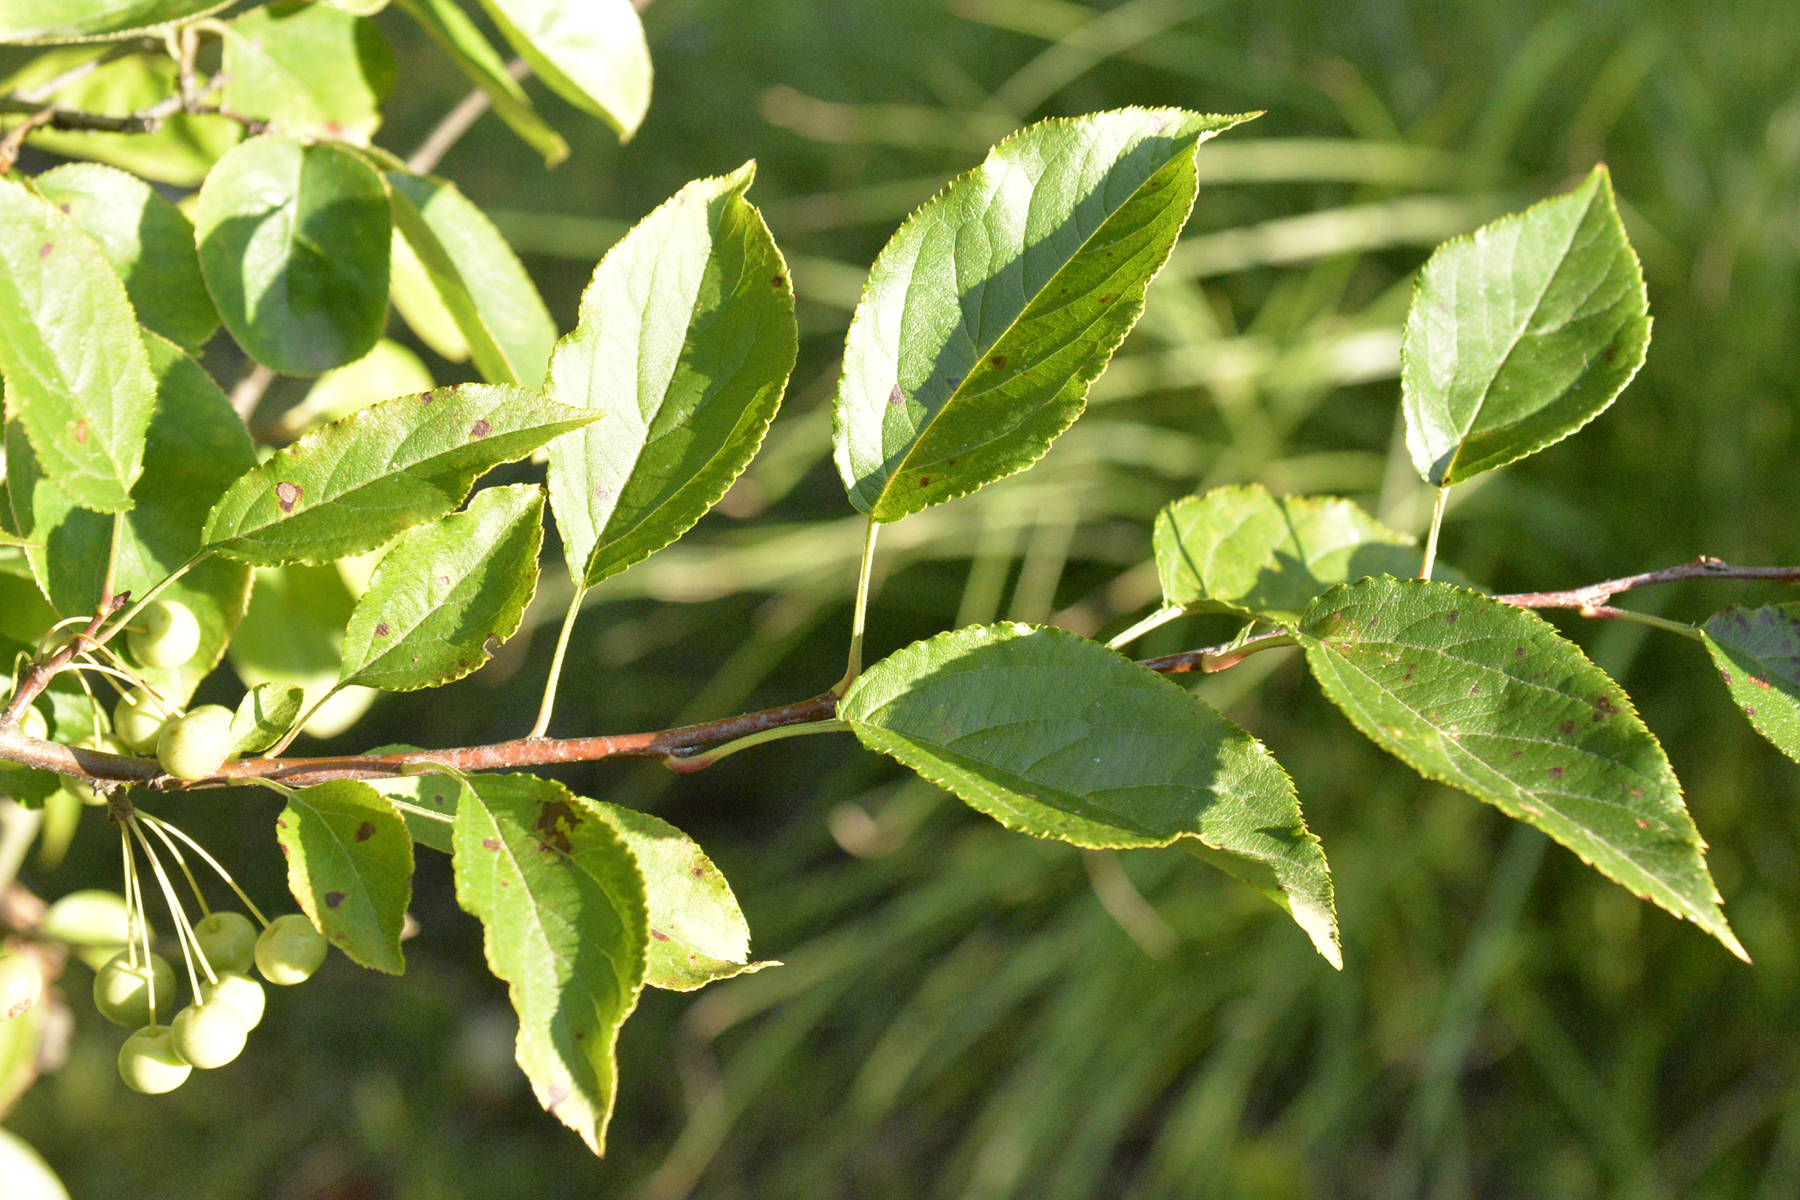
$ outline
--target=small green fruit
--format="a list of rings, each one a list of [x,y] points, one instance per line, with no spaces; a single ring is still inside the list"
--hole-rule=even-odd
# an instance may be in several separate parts
[[[254,956],[258,971],[271,983],[285,986],[299,983],[310,977],[324,961],[328,944],[304,914],[290,913],[276,919],[263,932],[256,942]]]
[[[150,697],[139,689],[122,696],[113,713],[113,732],[123,745],[136,753],[150,753],[154,751],[160,733],[167,721],[167,717]]]
[[[14,1019],[22,1016],[33,1007],[42,994],[43,986],[42,974],[34,960],[23,954],[0,954],[0,1019]]]
[[[228,1002],[214,1001],[188,1006],[176,1015],[171,1026],[173,1048],[184,1062],[201,1069],[215,1069],[232,1061],[243,1051],[249,1027],[240,1012]]]
[[[160,599],[146,606],[136,617],[135,627],[128,632],[128,644],[134,658],[145,667],[165,669],[178,667],[190,661],[198,649],[200,641],[200,626],[194,614],[186,605],[174,600]]]
[[[248,917],[233,911],[218,911],[210,914],[195,925],[194,930],[201,949],[214,972],[247,972],[252,964],[258,932]]]
[[[122,1080],[134,1090],[148,1094],[159,1094],[171,1091],[185,1082],[193,1068],[177,1054],[172,1041],[172,1030],[165,1026],[140,1028],[128,1037],[119,1051],[118,1065]]]
[[[230,731],[232,712],[220,705],[202,705],[171,721],[163,728],[157,742],[157,757],[164,770],[178,779],[197,780],[214,774],[230,754],[234,740]]]
[[[234,972],[224,972],[219,975],[216,983],[202,982],[202,999],[205,1003],[224,1002],[236,1009],[247,1029],[254,1029],[259,1025],[265,1010],[266,997],[263,987],[245,974]]]
[[[84,889],[64,895],[49,906],[39,929],[44,936],[68,943],[88,966],[97,971],[127,944],[130,919],[126,903],[119,894],[97,889]]]
[[[171,965],[159,955],[151,954],[148,967],[130,962],[128,952],[121,952],[108,961],[96,974],[93,990],[95,1007],[102,1017],[116,1024],[127,1026],[143,1026],[151,1021],[150,985],[153,978],[158,1013],[169,1009],[176,990],[175,974]]]

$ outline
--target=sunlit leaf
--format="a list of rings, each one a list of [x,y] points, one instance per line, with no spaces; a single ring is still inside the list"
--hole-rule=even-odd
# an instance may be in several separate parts
[[[395,691],[432,687],[460,678],[478,669],[517,628],[537,582],[537,560],[543,534],[543,490],[533,484],[484,489],[462,511],[406,532],[387,553],[352,615],[345,636],[341,681]]]
[[[1423,267],[1402,344],[1402,386],[1408,445],[1415,466],[1426,481],[1444,487],[1521,458],[1572,434],[1607,408],[1643,363],[1649,338],[1647,299],[1639,263],[1624,233],[1605,166],[1599,166],[1575,190],[1441,246]]]
[[[130,488],[138,478],[156,390],[126,290],[97,244],[66,215],[23,184],[0,178],[0,375],[4,375],[7,415],[20,421],[46,476],[75,503],[100,512],[119,512],[131,507]]]
[[[370,780],[370,785],[397,803],[415,843],[447,855],[453,853],[452,822],[462,797],[469,792],[468,785],[460,779],[444,774],[426,773]],[[370,749],[369,754],[412,753],[422,751],[420,747],[402,744],[393,744]],[[409,806],[437,816],[427,816],[410,810]]]
[[[371,404],[404,394],[431,390],[436,381],[416,354],[401,344],[384,338],[362,359],[320,375],[300,403],[282,413],[275,423],[275,433],[286,438],[297,438],[315,426],[340,419]]]
[[[251,9],[222,26],[223,105],[231,110],[269,121],[274,129],[297,135],[320,135],[351,142],[365,142],[380,124],[380,107],[395,80],[394,54],[376,24],[330,5],[298,0]]]
[[[311,433],[238,479],[213,508],[205,529],[207,547],[235,559],[265,565],[296,561],[320,562],[373,549],[411,526],[440,517],[460,504],[479,475],[501,463],[521,458],[556,436],[592,421],[598,414],[581,413],[519,389],[482,385],[463,385],[385,401]]]
[[[571,104],[603,118],[627,140],[640,126],[650,101],[652,66],[642,26],[631,0],[482,0],[482,5],[516,51],[528,61],[539,78]]]
[[[219,326],[219,318],[199,272],[194,227],[186,215],[147,184],[127,172],[96,164],[67,164],[36,177],[38,190],[66,213],[97,242],[123,282],[140,324],[191,351],[203,344]]]
[[[514,774],[478,776],[456,809],[452,858],[458,904],[482,921],[488,967],[507,984],[520,1022],[515,1055],[541,1105],[578,1133],[595,1153],[601,1152],[617,1089],[616,1041],[619,1027],[635,1006],[646,972],[647,913],[644,886],[633,854],[610,824],[557,782]]]
[[[303,687],[291,683],[270,681],[250,687],[235,709],[230,729],[234,742],[233,754],[259,754],[275,744],[294,724],[302,712],[305,693]]]
[[[538,115],[523,87],[508,73],[505,62],[455,0],[399,0],[399,7],[420,24],[449,55],[461,71],[487,94],[496,115],[551,165],[561,162],[569,153],[567,142]]]
[[[1788,756],[1800,762],[1800,604],[1786,602],[1752,609],[1730,608],[1709,618],[1702,631],[1705,645],[1733,699],[1757,731]]]
[[[445,309],[449,312],[485,379],[538,389],[543,383],[556,329],[534,284],[493,224],[450,183],[397,171],[387,172],[395,226],[418,259]]]
[[[716,503],[754,455],[774,415],[795,359],[797,340],[793,300],[785,264],[758,212],[743,196],[755,173],[749,162],[730,175],[693,182],[639,224],[602,259],[583,297],[579,324],[558,346],[552,361],[549,395],[561,402],[607,414],[604,421],[556,440],[550,448],[549,491],[572,575],[590,586],[673,542]]]
[[[399,812],[379,793],[361,781],[339,780],[305,789],[293,795],[276,822],[277,839],[287,860],[290,891],[325,937],[358,964],[395,975],[405,970],[400,936],[412,890],[413,846]]]
[[[194,208],[202,273],[225,325],[249,355],[275,371],[312,375],[363,357],[379,338],[387,310],[390,220],[386,190],[376,172],[353,153],[327,144],[308,144],[268,134],[245,142],[226,154],[207,177]]]
[[[1347,500],[1328,497],[1275,497],[1259,485],[1219,488],[1174,502],[1157,515],[1153,548],[1166,604],[1193,611],[1224,611],[1286,624],[1296,621],[1312,599],[1332,584],[1373,574],[1401,574],[1417,568],[1419,557],[1412,538],[1384,526]]]
[[[700,847],[681,831],[652,815],[604,802],[588,801],[615,829],[633,853],[645,883],[648,917],[647,985],[671,990],[691,991],[715,981],[759,970],[778,964],[749,961],[749,928],[727,881]]]
[[[0,43],[50,42],[122,37],[193,18],[227,7],[231,0],[0,0]]]
[[[1451,784],[1538,828],[1619,884],[1706,930],[1740,958],[1746,954],[1726,923],[1698,834],[1663,750],[1618,685],[1536,614],[1442,582],[1377,577],[1333,588],[1312,605],[1298,628],[1310,667],[1327,694],[1365,735],[1427,777]]]
[[[1221,855],[1213,861],[1275,895],[1330,963],[1341,967],[1331,881],[1322,848],[1304,824],[1291,781],[1260,743],[1178,685],[1093,642],[1060,630],[1013,624],[960,629],[919,642],[872,666],[853,684],[837,710],[866,746],[892,756],[1013,830],[1089,848],[1156,847],[1190,839]]]

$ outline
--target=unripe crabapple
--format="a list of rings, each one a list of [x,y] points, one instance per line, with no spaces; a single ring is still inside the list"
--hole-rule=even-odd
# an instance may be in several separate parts
[[[122,1080],[134,1090],[149,1094],[165,1093],[179,1087],[191,1073],[192,1067],[176,1053],[172,1040],[172,1030],[165,1025],[140,1028],[128,1037],[119,1051],[118,1066]]]
[[[137,616],[134,627],[128,632],[128,644],[134,658],[145,667],[165,669],[178,667],[190,661],[198,650],[201,634],[199,623],[191,609],[181,602],[168,599],[159,599],[146,606]]]
[[[113,712],[113,733],[133,753],[154,753],[158,737],[168,718],[151,698],[139,689],[122,696]]]
[[[197,780],[214,774],[230,754],[234,741],[230,730],[232,712],[221,705],[202,705],[169,722],[159,734],[156,750],[158,759],[164,770],[178,779]]]
[[[241,1053],[247,1038],[248,1024],[236,1007],[223,999],[190,1005],[181,1010],[171,1024],[171,1045],[184,1062],[201,1069],[213,1069],[230,1063]]]
[[[108,961],[96,974],[93,989],[95,1007],[102,1017],[116,1024],[131,1026],[146,1025],[152,1018],[150,1003],[150,984],[153,977],[157,1011],[165,1011],[174,996],[176,985],[174,970],[167,960],[158,955],[150,954],[148,968],[142,963],[132,963],[128,952],[121,952]]]
[[[238,912],[221,910],[210,914],[194,925],[194,932],[207,962],[215,972],[247,972],[252,962],[258,931],[249,918]]]
[[[269,982],[279,985],[297,984],[310,977],[323,962],[328,946],[326,940],[314,927],[308,917],[300,913],[288,913],[271,922],[257,940],[254,955],[258,970]]]

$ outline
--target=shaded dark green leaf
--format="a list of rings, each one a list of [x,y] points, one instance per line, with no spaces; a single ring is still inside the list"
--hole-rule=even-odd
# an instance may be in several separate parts
[[[1757,731],[1788,756],[1800,762],[1800,603],[1783,603],[1751,609],[1734,607],[1713,615],[1703,626],[1704,643],[1733,699]]]

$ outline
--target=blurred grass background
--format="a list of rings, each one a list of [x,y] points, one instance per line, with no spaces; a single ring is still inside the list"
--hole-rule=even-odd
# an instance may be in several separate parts
[[[1333,973],[1278,910],[1177,853],[1091,855],[1010,835],[838,737],[765,746],[692,777],[614,766],[565,774],[587,793],[652,809],[696,835],[733,881],[763,955],[788,965],[687,996],[649,993],[623,1034],[621,1103],[602,1162],[537,1109],[513,1066],[504,989],[483,971],[477,927],[455,910],[445,861],[423,859],[405,980],[359,972],[338,958],[310,985],[279,993],[243,1060],[159,1099],[123,1092],[111,1067],[118,1038],[78,1002],[72,1061],[34,1089],[8,1123],[50,1158],[77,1197],[970,1197],[1788,1197],[1800,1194],[1800,773],[1741,724],[1697,647],[1642,630],[1563,623],[1627,687],[1669,749],[1753,969],[1463,794],[1423,783],[1361,742],[1290,659],[1271,654],[1198,686],[1283,760],[1335,868],[1347,967]],[[575,150],[553,173],[486,117],[439,168],[492,215],[523,255],[565,330],[594,261],[621,231],[689,179],[759,160],[753,192],[791,263],[801,306],[801,360],[763,455],[716,513],[674,548],[599,588],[578,628],[557,721],[560,732],[650,728],[813,694],[838,676],[860,534],[829,461],[830,404],[843,332],[869,261],[906,213],[1013,127],[1041,116],[1147,103],[1267,114],[1202,149],[1199,208],[1138,329],[1096,388],[1091,411],[1033,472],[893,528],[882,539],[871,654],[953,624],[1006,616],[1112,633],[1154,603],[1148,521],[1167,500],[1216,484],[1257,480],[1283,492],[1339,491],[1415,531],[1427,516],[1397,426],[1397,342],[1413,272],[1436,242],[1566,186],[1607,160],[1648,275],[1655,330],[1648,365],[1615,408],[1575,439],[1457,493],[1443,555],[1493,591],[1572,585],[1710,554],[1745,563],[1800,562],[1794,415],[1800,367],[1800,29],[1790,0],[1478,3],[991,0],[660,0],[645,13],[658,77],[648,123],[624,148],[536,89]],[[481,675],[438,694],[384,699],[345,749],[398,740],[437,745],[517,734],[536,701],[565,592],[547,578],[534,633]],[[401,19],[383,15],[402,64],[381,143],[409,151],[460,93],[459,77]],[[160,805],[277,896],[281,883],[265,799]],[[1687,619],[1774,592],[1683,584],[1630,602]],[[111,839],[90,835],[40,890],[116,882]],[[1202,644],[1228,631],[1194,619],[1160,629],[1135,648],[1146,655]]]

